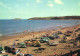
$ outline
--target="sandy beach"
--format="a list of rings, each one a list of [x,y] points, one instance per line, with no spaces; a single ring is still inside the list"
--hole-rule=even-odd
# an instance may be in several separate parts
[[[71,34],[71,36],[67,37],[67,40],[66,41],[72,40],[71,39],[74,39],[77,38],[77,35],[80,34],[80,31],[74,33],[76,33],[76,37],[73,37],[74,34],[73,34],[76,29],[80,28],[80,24],[72,27],[66,27],[66,28],[58,29],[58,30],[45,30],[45,31],[39,31],[39,32],[29,32],[29,33],[24,33],[24,34],[16,35],[16,36],[9,36],[9,37],[6,37],[0,40],[0,45],[2,45],[2,46],[9,46],[12,45],[15,42],[16,44],[20,42],[24,42],[25,40],[31,40],[31,39],[39,38],[39,37],[47,34],[51,35],[52,34],[58,31],[61,31],[63,34],[58,35],[61,37],[59,39],[51,40],[51,41],[59,41],[62,40],[63,35],[63,37],[65,32],[70,30],[70,31],[73,31],[73,33]],[[28,53],[28,54],[33,54],[34,56],[50,56],[50,55],[54,55],[56,53],[56,54],[61,54],[62,53],[62,54],[69,53],[71,49],[73,51],[80,49],[80,48],[72,48],[73,44],[68,44],[68,43],[60,43],[59,45],[56,46],[50,46],[45,43],[40,43],[41,44],[41,47],[46,48],[46,50],[44,50],[42,53],[38,53],[36,51],[33,51],[34,49],[37,49],[38,47],[17,48],[17,49],[21,49],[21,53],[27,54]],[[16,56],[16,55],[13,55],[11,53],[6,53],[12,56]],[[66,45],[70,45],[71,47],[66,47]],[[16,40],[18,40],[17,42]],[[79,43],[78,44],[79,44]],[[65,48],[66,47],[66,48]]]

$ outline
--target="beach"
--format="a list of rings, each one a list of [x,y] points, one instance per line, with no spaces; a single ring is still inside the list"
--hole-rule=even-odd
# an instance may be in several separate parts
[[[29,40],[41,37],[42,36],[48,34],[50,35],[58,31],[61,31],[62,33],[66,33],[64,32],[71,30],[69,31],[74,31],[79,28],[80,28],[80,24],[78,25],[77,25],[70,27],[63,28],[55,30],[51,29],[49,30],[40,31],[36,32],[26,32],[23,34],[12,36],[6,37],[0,40],[0,45],[5,46],[11,46],[15,41],[16,44],[20,42],[24,42],[25,40]],[[35,51],[32,50],[39,48],[38,47],[34,47],[20,48],[16,48],[21,50],[21,53],[28,54],[33,54],[35,56],[45,56],[54,55],[56,52],[56,54],[60,54],[63,53],[61,54],[69,53],[71,49],[73,51],[80,49],[80,48],[78,48],[66,47],[66,45],[74,46],[72,45],[74,44],[62,43],[58,44],[60,45],[54,46],[50,46],[45,43],[39,43],[42,45],[40,46],[47,49],[45,50],[41,53],[38,53]],[[61,37],[59,39],[51,40],[52,41],[59,41],[63,39],[61,38],[65,35],[63,34],[58,35]],[[73,37],[73,32],[72,35],[67,38],[67,42],[68,41],[72,39],[75,39],[76,37]],[[80,31],[74,33],[76,33],[76,36],[79,34],[80,34]],[[6,53],[12,56],[16,56],[17,55],[13,55],[10,53]],[[16,41],[17,40],[19,41]],[[79,43],[78,42],[78,44],[79,44]]]
[[[80,0],[0,0],[0,56],[80,56],[80,12]]]

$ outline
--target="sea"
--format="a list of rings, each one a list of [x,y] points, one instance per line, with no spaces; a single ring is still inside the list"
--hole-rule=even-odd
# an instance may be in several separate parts
[[[60,29],[62,26],[62,28],[66,27],[70,27],[80,24],[80,20],[29,20],[24,19],[20,20],[0,20],[0,36],[10,36],[14,35],[23,34],[23,32],[34,32],[39,31],[46,30],[55,29],[53,30]],[[60,26],[61,26],[61,27],[60,28]]]

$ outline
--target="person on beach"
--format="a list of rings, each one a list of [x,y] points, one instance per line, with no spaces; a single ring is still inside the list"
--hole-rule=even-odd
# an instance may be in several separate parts
[[[54,53],[54,56],[58,56],[58,54]]]
[[[74,31],[73,36],[73,38],[76,38],[76,33]]]
[[[13,44],[13,48],[15,48],[16,43],[14,41]]]
[[[34,34],[33,37],[34,39]]]
[[[77,48],[77,43],[75,41],[73,44],[74,49],[76,46]]]
[[[12,50],[12,54],[15,54],[16,50],[15,48],[10,49]]]
[[[73,51],[71,49],[69,56],[77,56],[71,52]]]
[[[62,29],[63,26],[61,24],[59,28]]]
[[[69,56],[72,56],[72,51],[71,49]]]
[[[80,52],[78,52],[77,56],[80,56]]]

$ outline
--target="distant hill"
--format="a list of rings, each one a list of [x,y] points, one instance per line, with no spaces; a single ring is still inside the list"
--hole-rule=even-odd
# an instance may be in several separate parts
[[[60,17],[36,17],[28,19],[29,20],[80,20],[80,16],[64,16]]]
[[[11,19],[14,20],[21,20],[21,18],[13,18],[15,19]]]

